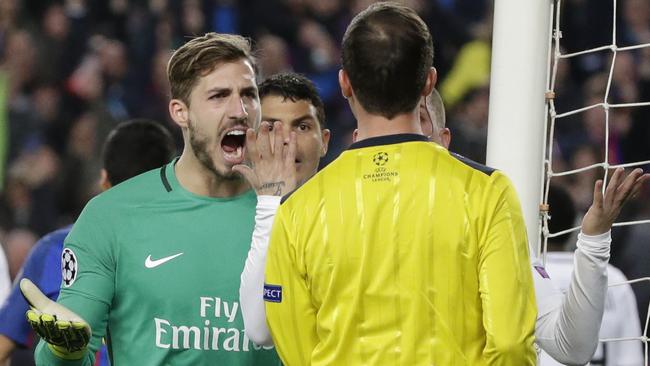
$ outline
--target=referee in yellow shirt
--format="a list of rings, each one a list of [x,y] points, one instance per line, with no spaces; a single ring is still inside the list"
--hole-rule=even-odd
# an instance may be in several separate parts
[[[276,215],[268,254],[264,293],[268,323],[277,349],[285,365],[534,365],[536,356],[533,346],[536,311],[525,228],[516,194],[505,174],[451,154],[422,135],[417,108],[421,97],[430,93],[436,82],[431,35],[423,21],[409,8],[392,3],[376,3],[355,17],[344,35],[342,50],[343,68],[339,76],[341,89],[358,121],[359,141],[284,200]]]

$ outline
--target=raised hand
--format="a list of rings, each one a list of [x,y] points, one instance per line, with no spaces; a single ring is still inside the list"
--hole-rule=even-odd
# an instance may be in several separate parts
[[[624,204],[631,198],[635,197],[641,189],[643,184],[650,180],[650,174],[644,174],[642,169],[636,169],[624,178],[624,168],[617,168],[613,174],[603,195],[602,191],[603,181],[599,180],[595,183],[593,201],[584,218],[582,224],[582,232],[587,235],[597,235],[602,234],[610,230],[614,222],[617,218]]]
[[[28,279],[22,279],[20,282],[20,289],[24,297],[31,307],[26,314],[27,320],[36,333],[47,343],[56,356],[66,359],[78,359],[83,357],[91,336],[91,329],[87,322],[70,310],[63,306],[51,300],[46,296]]]
[[[258,195],[267,195],[282,196],[292,191],[296,186],[296,169],[295,165],[296,145],[296,137],[294,132],[286,133],[282,127],[282,123],[277,121],[272,125],[264,120],[261,124],[257,135],[253,129],[248,129],[246,135],[246,149],[251,167],[242,164],[234,166],[233,170],[241,174],[251,185]]]

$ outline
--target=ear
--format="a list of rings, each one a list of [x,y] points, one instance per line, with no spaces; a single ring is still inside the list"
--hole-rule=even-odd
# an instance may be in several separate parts
[[[442,145],[447,149],[448,149],[451,141],[451,133],[449,128],[444,128],[438,131]]]
[[[100,174],[100,186],[102,191],[105,191],[111,188],[112,186],[111,182],[109,181],[108,176],[106,169],[102,168]]]
[[[328,146],[331,135],[331,133],[329,129],[323,129],[321,132],[322,144],[321,153],[321,157],[325,156],[328,150]]]
[[[359,131],[358,129],[354,129],[353,133],[352,134],[352,143],[357,142]]]
[[[182,128],[187,128],[189,119],[189,109],[185,103],[179,99],[171,99],[169,103],[169,111],[170,115],[176,124],[177,124]]]
[[[341,90],[343,97],[347,99],[351,97],[353,94],[351,84],[349,80],[348,76],[345,70],[341,69],[340,71],[339,69],[338,79]]]
[[[437,70],[433,67],[432,66],[427,74],[426,82],[421,94],[422,96],[426,97],[432,93],[434,87],[435,87],[437,80]]]

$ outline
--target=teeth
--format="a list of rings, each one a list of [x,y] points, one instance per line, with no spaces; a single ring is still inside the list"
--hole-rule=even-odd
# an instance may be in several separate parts
[[[242,159],[244,154],[244,150],[243,147],[239,147],[234,151],[229,153],[225,152],[224,151],[224,156],[228,159],[234,160],[238,160]]]
[[[245,135],[245,131],[239,130],[233,130],[229,132],[226,135],[234,136],[238,136]]]

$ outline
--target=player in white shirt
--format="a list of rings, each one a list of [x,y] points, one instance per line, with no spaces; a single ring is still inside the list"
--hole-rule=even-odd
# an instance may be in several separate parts
[[[641,329],[634,294],[629,283],[608,288],[605,303],[605,307],[599,334],[600,339],[609,338],[637,337],[641,335]],[[642,365],[643,361],[642,345],[641,341],[624,341],[622,342],[599,342],[595,354],[591,357],[590,365],[615,366],[625,366]],[[568,291],[574,266],[574,256],[572,252],[563,251],[569,235],[565,234],[554,238],[549,238],[546,262],[546,269],[552,274],[554,284],[564,291]],[[576,215],[575,208],[568,193],[561,188],[551,185],[549,192],[549,200],[551,220],[549,222],[549,232],[558,232],[571,227],[575,221]],[[627,279],[623,273],[612,265],[607,265],[608,284],[623,284]],[[561,365],[547,354],[542,351],[539,366],[552,366]]]
[[[579,233],[575,258],[575,268],[568,291],[565,295],[553,284],[539,260],[534,260],[533,272],[538,310],[535,335],[537,345],[557,360],[566,364],[586,364],[593,354],[598,342],[598,332],[603,312],[607,287],[607,264],[609,260],[610,228],[622,205],[629,197],[637,193],[641,186],[650,176],[637,169],[623,179],[623,170],[619,169],[613,176],[604,198],[600,192],[602,182],[596,184],[593,203],[583,223],[583,232]],[[272,346],[273,342],[266,323],[263,295],[265,262],[273,220],[280,203],[281,196],[258,195],[256,222],[249,253],[241,278],[240,301],[246,334],[255,344]],[[295,177],[295,168],[286,165],[286,153],[289,149],[285,146],[280,152],[252,157],[254,170],[247,170],[246,176],[256,190],[270,179],[262,178],[273,175],[275,184],[279,176],[294,176],[293,181],[302,182],[315,173],[317,164],[311,163],[314,168],[308,175]],[[420,110],[423,133],[436,143],[448,147],[451,133],[445,128],[443,103],[435,90],[431,97],[423,99]],[[260,134],[258,143],[253,133],[248,133],[246,145],[250,147],[259,143],[269,144],[268,139],[269,134]],[[261,95],[262,113],[264,121],[265,100]]]

